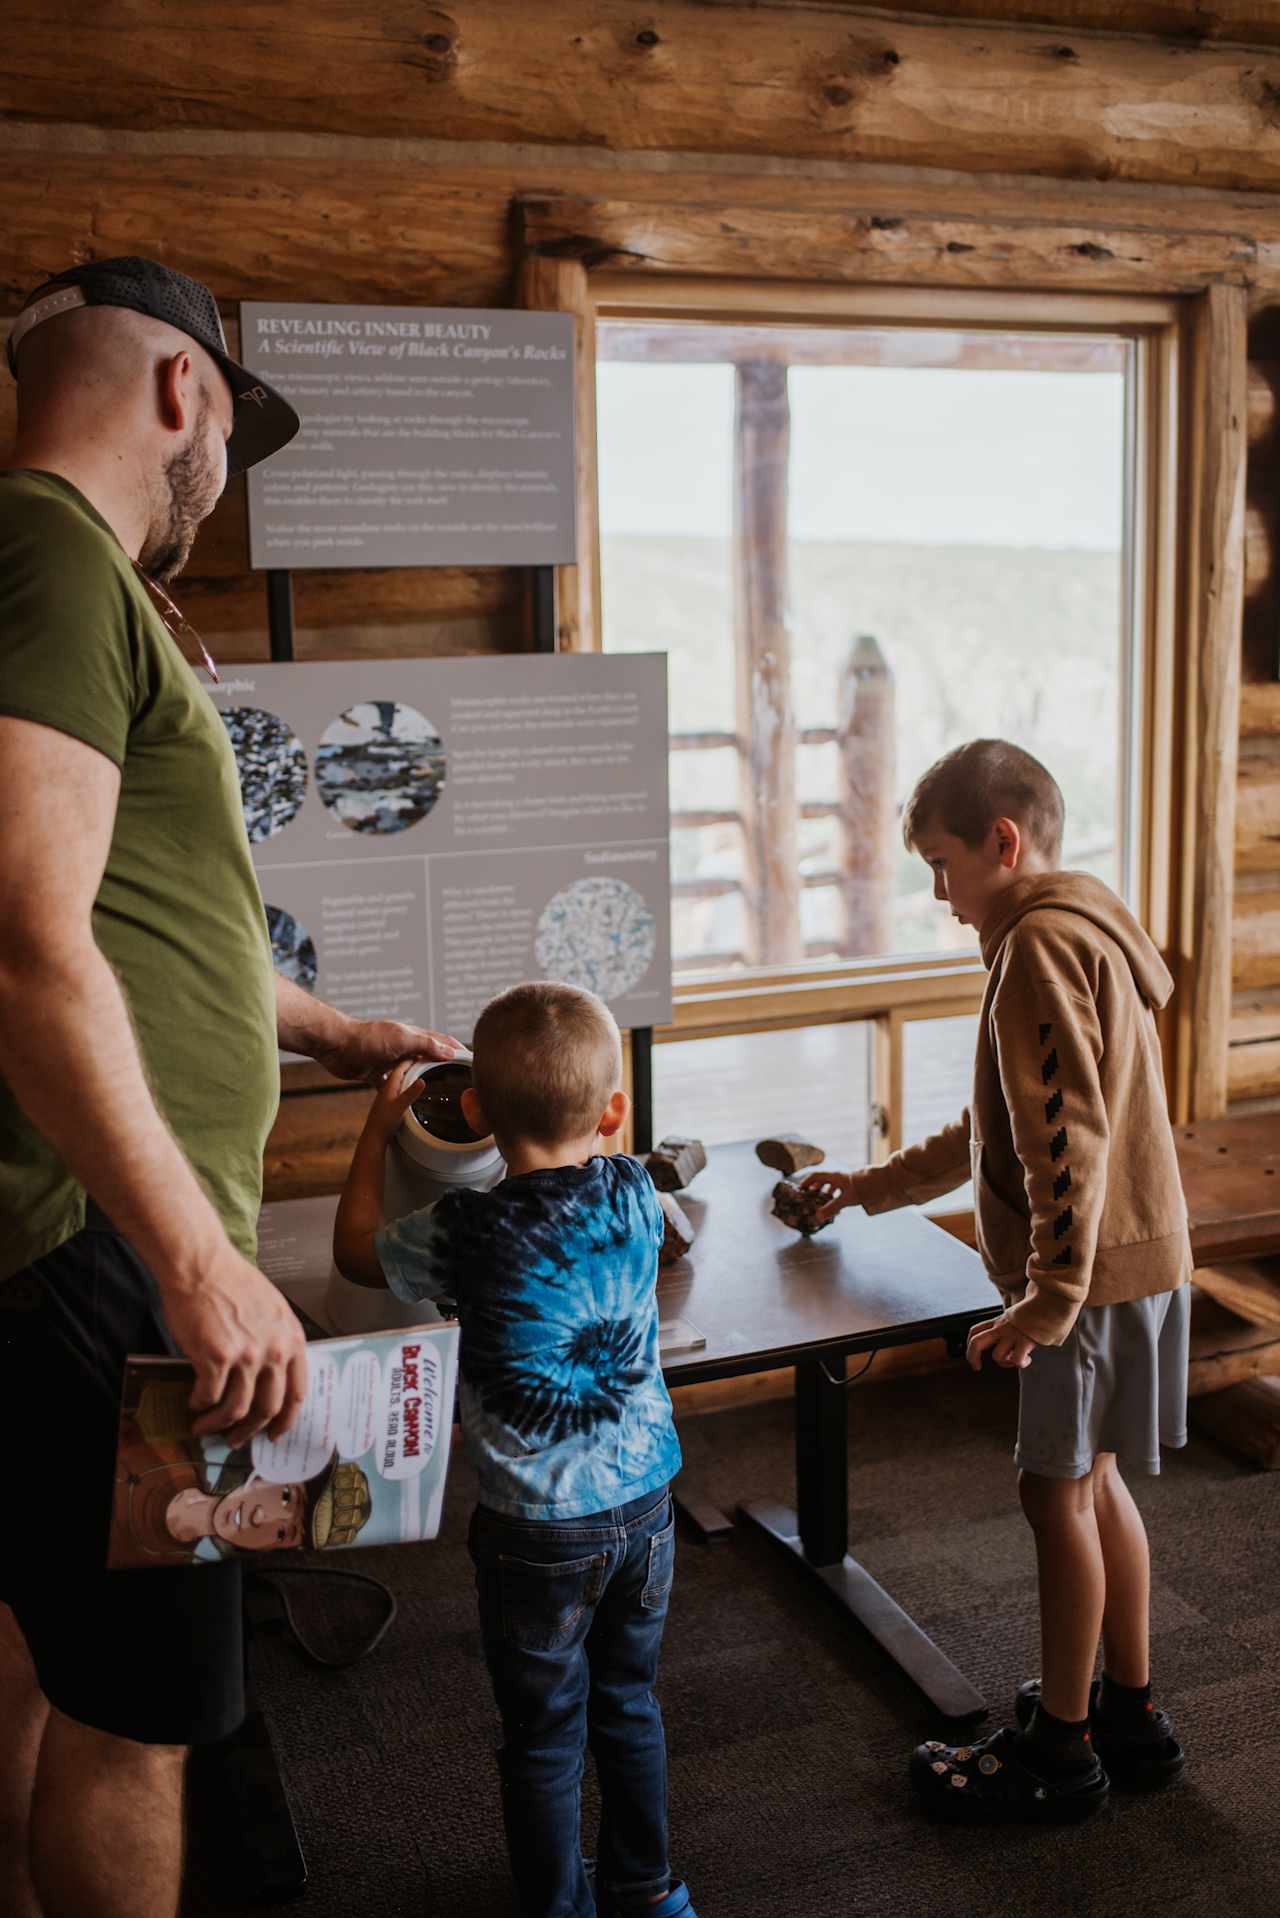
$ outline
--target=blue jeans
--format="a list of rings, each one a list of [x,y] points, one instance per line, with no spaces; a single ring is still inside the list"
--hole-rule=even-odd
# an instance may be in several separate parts
[[[499,1763],[506,1834],[519,1903],[524,1918],[593,1918],[597,1908],[582,1856],[580,1786],[588,1743],[594,1759],[603,1805],[597,1852],[598,1882],[617,1911],[643,1910],[650,1899],[668,1889],[666,1749],[661,1714],[653,1689],[674,1568],[674,1518],[667,1488],[610,1511],[568,1520],[522,1522],[477,1507],[468,1540],[476,1570],[483,1644],[504,1731]]]

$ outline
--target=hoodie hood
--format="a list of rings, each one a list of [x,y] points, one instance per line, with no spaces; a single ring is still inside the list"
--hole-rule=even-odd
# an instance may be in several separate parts
[[[1118,896],[1102,881],[1085,872],[1064,871],[1030,876],[1010,884],[980,932],[983,963],[990,971],[1009,932],[1030,912],[1042,910],[1064,911],[1078,915],[1111,939],[1123,951],[1142,997],[1154,1010],[1162,1009],[1173,993],[1173,979],[1152,941]]]

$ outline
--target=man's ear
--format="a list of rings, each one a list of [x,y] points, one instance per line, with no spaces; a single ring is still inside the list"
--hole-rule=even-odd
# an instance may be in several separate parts
[[[630,1101],[626,1093],[620,1089],[614,1092],[605,1108],[597,1128],[599,1135],[606,1138],[614,1137],[623,1128],[630,1110]]]
[[[184,350],[163,359],[157,367],[158,401],[162,423],[168,430],[182,432],[188,428],[195,417],[199,402],[199,381],[192,355]]]
[[[478,1096],[473,1087],[468,1086],[460,1093],[460,1105],[463,1116],[472,1130],[483,1137],[487,1137],[491,1130],[480,1103]]]

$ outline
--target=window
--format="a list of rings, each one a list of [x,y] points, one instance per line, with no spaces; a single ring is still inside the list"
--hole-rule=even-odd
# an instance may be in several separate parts
[[[1044,760],[1063,785],[1069,818],[1065,860],[1132,892],[1140,649],[1133,644],[1132,416],[1139,347],[1122,333],[740,324],[715,320],[607,318],[597,328],[602,617],[605,648],[669,652],[674,936],[677,975],[922,954],[973,960],[976,941],[933,902],[927,870],[901,846],[898,817],[915,778],[946,749],[983,733],[1011,737]]]

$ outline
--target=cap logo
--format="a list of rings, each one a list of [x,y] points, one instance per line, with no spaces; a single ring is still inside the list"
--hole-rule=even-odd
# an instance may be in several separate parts
[[[243,399],[253,400],[260,409],[267,402],[268,396],[267,391],[261,384],[245,389],[239,396]]]

